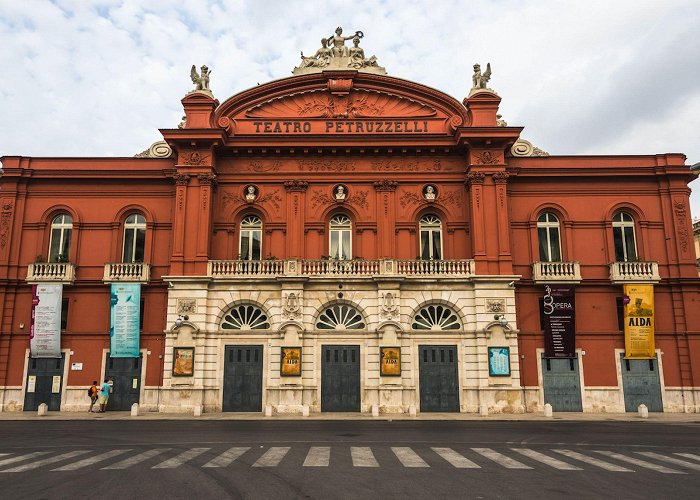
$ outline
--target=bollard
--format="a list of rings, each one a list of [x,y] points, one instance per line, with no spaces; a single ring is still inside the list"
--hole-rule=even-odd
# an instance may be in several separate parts
[[[268,404],[265,408],[265,414],[264,412],[265,417],[272,417],[272,406]]]
[[[551,417],[553,416],[553,412],[551,404],[548,403],[544,405],[544,416],[547,417]]]
[[[409,408],[408,412],[410,417],[416,417],[417,415],[416,405],[410,405]]]
[[[139,405],[138,403],[134,403],[131,407],[131,415],[132,417],[136,417],[139,416]]]
[[[41,403],[38,407],[38,416],[46,416],[48,412],[48,405],[45,403]]]
[[[201,405],[195,405],[193,411],[193,416],[196,417],[201,417],[201,416],[203,412],[203,406]]]
[[[309,417],[310,413],[310,410],[309,405],[303,405],[302,408],[302,416],[305,417]]]
[[[641,403],[638,407],[638,416],[641,418],[648,418],[648,409],[646,405],[642,404]]]
[[[480,405],[479,410],[480,417],[481,416],[488,416],[489,414],[488,406],[486,405]]]
[[[373,417],[378,417],[379,415],[379,409],[378,405],[372,405],[371,408],[371,413]]]

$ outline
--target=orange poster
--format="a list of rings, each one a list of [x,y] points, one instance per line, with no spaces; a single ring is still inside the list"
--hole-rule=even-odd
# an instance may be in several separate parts
[[[281,376],[301,376],[301,347],[281,347]]]
[[[653,359],[655,355],[654,326],[654,285],[624,285],[624,294],[629,297],[629,301],[624,308],[625,359]]]

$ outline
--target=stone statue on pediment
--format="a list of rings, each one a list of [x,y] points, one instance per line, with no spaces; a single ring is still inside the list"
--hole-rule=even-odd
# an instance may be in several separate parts
[[[192,65],[190,74],[192,82],[195,84],[195,91],[203,91],[208,93],[212,93],[209,87],[210,76],[211,70],[205,65],[201,65],[201,74],[198,73],[195,65]]]
[[[332,52],[330,48],[328,48],[328,40],[322,37],[321,41],[322,47],[317,50],[313,57],[305,57],[302,50],[301,54],[302,62],[299,67],[301,68],[314,67],[322,68],[328,66],[329,63],[332,56]]]
[[[360,38],[357,34],[353,38],[353,47],[349,48],[348,52],[350,61],[349,60],[348,66],[358,69],[368,66],[378,67],[376,55],[369,58],[365,58],[365,54],[363,49],[359,47]]]
[[[342,36],[342,27],[336,27],[335,34],[327,39],[327,43],[332,46],[332,53],[333,57],[349,57],[349,50],[345,45],[345,41],[350,40],[356,37],[362,38],[364,35],[361,31],[357,31],[354,35],[345,37],[346,36]]]
[[[473,67],[474,72],[472,78],[473,85],[470,91],[469,96],[470,96],[478,92],[487,91],[495,94],[496,92],[489,88],[488,84],[491,77],[491,70],[490,63],[487,63],[486,71],[482,72],[480,64],[476,63]]]

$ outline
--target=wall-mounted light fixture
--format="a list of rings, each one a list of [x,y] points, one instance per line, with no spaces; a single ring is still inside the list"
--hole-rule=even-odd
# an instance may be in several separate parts
[[[500,325],[501,326],[505,328],[508,324],[508,322],[504,315],[501,315],[497,314],[495,315],[494,316],[494,320],[498,321]]]
[[[175,325],[175,327],[179,328],[181,325],[182,327],[183,322],[189,320],[189,316],[187,315],[178,315],[178,316],[174,323]]]

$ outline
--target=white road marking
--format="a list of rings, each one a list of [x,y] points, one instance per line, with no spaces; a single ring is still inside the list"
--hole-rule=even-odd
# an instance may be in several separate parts
[[[635,472],[622,466],[616,465],[611,463],[570,450],[564,449],[553,449],[552,451],[580,461],[603,469],[608,471],[619,472]]]
[[[685,474],[685,472],[678,471],[662,466],[623,455],[619,454],[615,452],[602,450],[595,450],[595,452],[605,455],[618,460],[623,461],[649,469],[654,470],[658,472],[672,474]]]
[[[693,463],[683,460],[672,457],[667,456],[653,452],[636,452],[639,454],[662,461],[668,462],[673,464],[678,465],[695,470],[700,470],[700,464]]]
[[[524,464],[495,451],[489,448],[470,448],[474,451],[506,468],[511,469],[531,469],[533,468]]]
[[[325,467],[329,466],[330,456],[331,447],[311,447],[309,451],[303,464],[303,466],[308,467]]]
[[[162,462],[152,467],[153,469],[176,468],[190,460],[196,457],[209,450],[211,448],[192,448],[188,450],[183,452],[176,456]]]
[[[52,470],[55,471],[64,471],[75,470],[83,468],[119,455],[127,452],[132,450],[128,449],[124,449],[122,450],[114,450],[98,455],[91,457],[69,464],[63,466]]]
[[[479,465],[466,458],[460,454],[450,448],[443,448],[433,447],[432,450],[456,468],[481,468]]]
[[[42,451],[40,452],[35,452],[25,455],[17,456],[10,458],[5,459],[0,461],[0,466],[8,465],[14,463],[38,457],[50,453],[47,451]]]
[[[78,450],[69,452],[59,455],[47,458],[44,459],[1,471],[2,473],[17,472],[23,472],[28,470],[32,470],[48,464],[53,463],[72,458],[90,452],[90,450]]]
[[[268,451],[257,460],[253,465],[253,467],[273,467],[277,466],[289,451],[291,447],[271,447]]]
[[[422,459],[409,447],[391,447],[391,449],[397,457],[402,464],[406,467],[431,467]]]
[[[354,468],[355,467],[380,467],[369,447],[351,447],[351,455]]]
[[[690,453],[673,453],[676,455],[700,461],[700,455],[698,455]]]
[[[160,449],[155,449],[149,450],[131,457],[112,465],[108,466],[102,468],[102,470],[108,470],[117,469],[119,470],[127,468],[145,461],[163,453],[171,449],[169,448],[164,448]]]
[[[523,448],[510,448],[513,450],[527,457],[550,466],[559,470],[581,470],[583,469],[551,457],[534,450]]]
[[[229,465],[251,448],[249,447],[233,447],[213,459],[209,462],[203,465],[203,467],[225,467]]]

